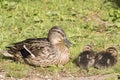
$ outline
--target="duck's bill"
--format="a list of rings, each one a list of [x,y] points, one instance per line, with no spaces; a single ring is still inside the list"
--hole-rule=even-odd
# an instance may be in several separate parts
[[[64,40],[66,45],[69,46],[73,46],[73,44],[67,39]]]

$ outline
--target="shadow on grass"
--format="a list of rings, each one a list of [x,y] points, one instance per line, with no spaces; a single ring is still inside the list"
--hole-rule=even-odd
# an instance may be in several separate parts
[[[118,5],[116,6],[120,8],[120,0],[107,0],[109,1],[116,5]]]
[[[2,59],[9,60],[13,60],[14,62],[13,58],[9,57],[7,57],[3,56]]]

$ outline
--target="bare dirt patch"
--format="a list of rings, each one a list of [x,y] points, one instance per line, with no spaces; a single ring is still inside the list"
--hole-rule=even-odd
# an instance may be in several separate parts
[[[112,74],[96,75],[92,76],[84,76],[80,77],[76,76],[78,77],[70,75],[69,76],[65,76],[61,75],[64,73],[60,74],[61,73],[55,73],[52,75],[46,75],[39,72],[35,70],[31,70],[33,71],[29,72],[28,76],[24,77],[25,78],[21,78],[7,77],[6,74],[8,72],[2,71],[0,73],[0,80],[103,80],[107,79],[111,77],[116,77],[116,75]]]

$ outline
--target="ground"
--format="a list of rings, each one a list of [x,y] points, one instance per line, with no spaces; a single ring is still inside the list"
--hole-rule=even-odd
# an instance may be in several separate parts
[[[48,31],[51,27],[56,26],[54,25],[60,26],[64,29],[67,36],[69,40],[73,43],[73,47],[69,47],[71,54],[71,59],[69,63],[64,66],[52,66],[48,68],[33,67],[23,63],[15,62],[8,58],[4,58],[4,57],[1,52],[0,55],[0,79],[7,80],[9,79],[14,80],[18,79],[23,80],[35,79],[39,78],[39,80],[45,79],[50,80],[53,78],[62,80],[81,80],[79,79],[86,80],[94,80],[98,79],[103,80],[105,80],[100,78],[110,78],[107,80],[116,80],[118,76],[119,78],[120,72],[120,67],[119,69],[120,63],[120,58],[118,55],[118,63],[114,66],[103,70],[99,70],[95,69],[92,67],[89,68],[89,72],[88,73],[84,70],[76,66],[73,62],[74,60],[79,54],[83,49],[84,46],[88,44],[93,44],[94,46],[95,51],[98,51],[103,50],[110,46],[113,46],[117,48],[118,52],[120,52],[120,16],[119,1],[117,0],[58,0],[6,0],[0,0],[0,51],[5,50],[7,45],[8,46],[13,43],[21,41],[28,38],[38,38],[47,37]]]
[[[107,74],[101,75],[87,76],[82,76],[80,77],[76,76],[78,77],[69,74],[69,77],[68,75],[66,76],[60,75],[63,73],[54,73],[54,75],[43,75],[43,73],[38,72],[35,70],[31,71],[33,72],[29,72],[31,73],[26,76],[27,77],[22,78],[8,77],[5,76],[5,72],[4,71],[0,73],[0,80],[113,80],[118,79],[116,75],[114,74]]]

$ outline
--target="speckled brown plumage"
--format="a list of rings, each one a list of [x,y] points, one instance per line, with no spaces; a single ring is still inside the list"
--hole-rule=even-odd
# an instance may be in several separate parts
[[[104,51],[102,51],[98,52],[98,53],[95,58],[95,62],[94,67],[98,69],[103,69],[107,68],[111,66],[113,66],[117,63],[117,59],[118,53],[115,47],[110,47],[108,48]]]
[[[12,46],[8,47],[9,49],[3,53],[6,57],[8,53],[9,55],[9,56],[16,60],[21,62],[25,62],[31,65],[36,66],[46,67],[54,64],[57,65],[61,64],[62,65],[66,64],[69,60],[70,56],[70,52],[67,46],[67,45],[71,45],[71,44],[67,38],[66,39],[66,35],[64,31],[61,27],[55,26],[50,29],[48,34],[48,38],[41,38],[27,39],[23,41],[16,43]]]

